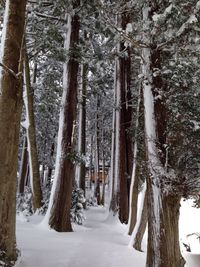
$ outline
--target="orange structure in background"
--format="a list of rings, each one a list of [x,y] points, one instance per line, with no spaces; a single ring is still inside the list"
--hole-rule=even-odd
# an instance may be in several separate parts
[[[98,173],[93,171],[91,171],[90,177],[92,182],[94,183],[97,179],[98,177],[100,181],[100,182],[107,183],[108,179],[108,171],[106,170],[107,171],[102,172],[104,171],[99,171]]]

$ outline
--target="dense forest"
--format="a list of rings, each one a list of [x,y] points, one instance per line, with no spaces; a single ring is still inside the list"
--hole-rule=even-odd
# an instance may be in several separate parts
[[[39,214],[43,216],[43,224],[58,232],[73,232],[74,223],[81,225],[84,219],[83,213],[90,206],[108,206],[110,214],[118,217],[120,222],[126,225],[127,232],[130,237],[130,246],[139,251],[143,251],[142,242],[146,227],[148,230],[147,236],[146,267],[182,267],[186,265],[179,245],[179,215],[181,199],[192,199],[197,207],[200,205],[200,28],[200,1],[194,0],[74,0],[0,0],[0,17],[1,50],[0,55],[0,266],[10,267],[14,265],[20,255],[16,239],[16,214],[23,213],[25,217]]]

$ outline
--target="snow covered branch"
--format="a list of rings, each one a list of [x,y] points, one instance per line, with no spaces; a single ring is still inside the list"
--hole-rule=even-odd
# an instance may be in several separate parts
[[[174,41],[180,37],[182,36],[192,23],[194,23],[198,22],[198,18],[197,20],[196,15],[199,13],[200,9],[200,1],[198,1],[195,8],[193,13],[190,16],[185,23],[183,23],[179,29],[175,34],[175,35],[170,38],[170,39],[165,42],[162,43],[157,46],[158,50],[159,49],[165,46]]]

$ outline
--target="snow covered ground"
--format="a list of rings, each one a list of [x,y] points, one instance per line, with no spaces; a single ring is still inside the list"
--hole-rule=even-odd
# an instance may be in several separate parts
[[[103,207],[91,207],[86,213],[86,220],[83,226],[74,225],[74,233],[58,233],[53,230],[50,230],[39,224],[42,219],[41,216],[36,215],[31,218],[30,222],[26,222],[23,217],[17,217],[17,242],[22,254],[21,260],[16,267],[106,267],[145,267],[145,253],[141,253],[134,250],[128,246],[129,238],[126,233],[127,231],[126,226],[120,224],[117,218],[109,215],[107,209]],[[190,242],[192,251],[197,253],[192,261],[196,259],[197,265],[191,262],[191,254],[187,255],[187,267],[194,267],[199,266],[200,252],[200,248],[199,239],[187,240],[185,235],[195,232],[200,232],[200,210],[191,207],[191,202],[182,202],[181,208],[180,225],[180,236],[181,242]]]
[[[22,255],[21,262],[16,266],[21,267],[106,267],[104,266],[113,267],[145,267],[145,254],[135,251],[127,246],[128,244],[129,238],[125,233],[127,228],[119,223],[117,218],[109,215],[105,207],[91,207],[86,213],[87,218],[83,226],[74,226],[74,233],[58,233],[52,230],[45,229],[38,224],[39,217],[34,215],[30,222],[25,222],[19,216],[17,220],[17,238],[18,246],[21,250]]]

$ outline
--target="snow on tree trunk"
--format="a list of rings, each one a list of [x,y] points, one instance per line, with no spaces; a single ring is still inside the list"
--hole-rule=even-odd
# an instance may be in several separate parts
[[[22,194],[24,193],[24,189],[26,180],[26,176],[28,165],[28,158],[27,143],[27,139],[26,134],[24,137],[23,144],[21,160],[20,165],[19,177],[18,186],[18,191],[21,195]]]
[[[22,55],[23,38],[25,19],[26,0],[7,0],[6,4],[3,27],[2,37],[0,62],[9,69],[1,68],[0,71],[0,142],[1,146],[0,151],[0,259],[1,263],[8,267],[13,266],[17,258],[15,228],[16,218],[16,184],[17,170],[18,152],[19,134],[22,103],[22,75],[16,75],[20,72],[22,72],[22,58],[19,56]]]
[[[79,41],[79,33],[80,23],[78,14],[74,13],[73,15],[67,14],[67,24],[65,40],[65,48],[67,51],[71,51],[68,61],[64,64],[63,85],[63,94],[62,98],[59,125],[56,162],[55,175],[48,210],[44,220],[44,223],[48,221],[50,227],[60,232],[72,231],[72,228],[70,218],[70,214],[72,190],[72,184],[74,176],[74,171],[73,154],[74,150],[73,145],[73,125],[76,117],[77,95],[77,88],[78,62],[75,49]],[[72,8],[78,8],[80,4],[80,1],[75,1]]]
[[[40,178],[39,165],[37,148],[36,133],[35,123],[34,106],[34,94],[33,89],[31,85],[30,71],[29,62],[27,51],[25,51],[24,61],[25,83],[24,101],[26,110],[26,115],[27,129],[26,127],[27,134],[28,150],[29,158],[28,156],[29,161],[30,173],[29,172],[30,177],[30,181],[32,193],[33,210],[35,211],[40,208],[41,208],[42,204],[42,194]]]
[[[131,235],[131,237],[129,245],[139,251],[142,251],[141,247],[142,241],[145,231],[147,223],[147,200],[146,185],[146,181],[143,189],[142,192],[142,197],[139,210],[138,212],[137,221],[135,225],[135,227]]]
[[[139,123],[140,108],[141,102],[141,89],[140,87],[138,94],[138,99],[136,115],[135,132],[134,142],[133,155],[133,162],[132,175],[130,188],[129,201],[129,213],[128,230],[128,234],[131,235],[135,226],[137,218],[137,213],[138,193],[138,188],[139,178],[137,170],[137,158],[138,148],[137,139]]]
[[[178,226],[180,197],[171,195],[165,189],[163,185],[168,176],[167,170],[165,169],[166,159],[166,109],[164,100],[160,93],[165,91],[165,85],[160,75],[153,75],[153,71],[161,69],[161,51],[157,49],[155,43],[153,46],[153,37],[150,28],[153,13],[149,4],[143,6],[143,28],[144,26],[143,36],[144,42],[149,45],[142,49],[142,53],[143,63],[142,70],[144,78],[143,83],[144,108],[145,116],[145,131],[148,162],[149,171],[150,173],[147,179],[148,205],[148,246],[146,267],[180,267],[184,266],[184,261],[181,255],[179,245]]]

